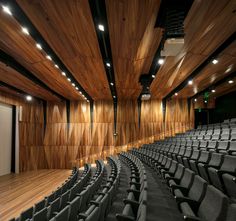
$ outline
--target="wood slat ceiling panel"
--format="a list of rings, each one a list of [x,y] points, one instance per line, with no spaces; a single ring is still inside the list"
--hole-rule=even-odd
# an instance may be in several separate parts
[[[46,90],[42,88],[23,76],[13,69],[5,65],[4,63],[0,62],[0,81],[2,81],[23,91],[29,94],[30,95],[39,97],[46,100],[55,100],[59,101],[59,98],[56,97]]]
[[[138,84],[139,78],[142,73],[148,73],[153,57],[161,39],[161,30],[154,27],[160,4],[160,0],[147,1],[139,0],[132,0],[128,1],[118,0],[106,0],[106,6],[112,52],[118,98],[125,99],[136,99],[139,95],[141,91],[141,87],[139,83]]]
[[[221,79],[225,77],[236,70],[236,42],[234,42],[231,46],[224,51],[217,59],[218,59],[218,63],[214,65],[214,64],[210,63],[197,77],[193,79],[194,84],[193,85],[189,85],[179,92],[178,95],[180,97],[186,97],[193,96],[194,94],[199,92]]]
[[[174,58],[168,57],[158,73],[156,78],[151,85],[151,92],[153,97],[161,98],[165,96],[176,87],[201,63],[221,44],[236,30],[235,26],[236,20],[235,12],[233,12],[236,8],[236,2],[233,0],[217,1],[213,0],[205,1],[195,1],[194,2],[185,20],[185,44],[182,51]]]
[[[84,0],[73,1],[41,0],[31,1],[33,0],[19,0],[18,3],[45,39],[64,63],[81,85],[92,98],[97,99],[112,99],[101,55],[91,14],[88,1]]]
[[[60,94],[63,95],[69,99],[81,99],[80,95],[53,65],[53,63],[45,58],[45,52],[41,51],[36,48],[36,43],[30,36],[26,35],[21,31],[21,27],[19,23],[12,17],[2,12],[2,9],[0,12],[0,48],[8,54],[13,57],[22,65],[51,88]]]

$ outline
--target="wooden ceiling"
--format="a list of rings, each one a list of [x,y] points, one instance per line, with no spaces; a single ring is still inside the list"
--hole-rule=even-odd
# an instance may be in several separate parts
[[[66,1],[50,0],[16,0],[19,5],[46,41],[84,89],[95,100],[111,100],[112,98],[98,42],[94,25],[88,0]],[[162,29],[154,27],[160,6],[161,0],[105,0],[109,33],[118,100],[123,99],[137,99],[142,89],[138,81],[141,74],[148,73],[156,51],[159,45],[162,35]],[[163,98],[186,79],[192,72],[198,66],[236,30],[236,0],[217,1],[213,0],[200,0],[194,2],[185,20],[185,42],[183,50],[175,57],[167,57],[158,72],[150,87],[152,98]],[[0,10],[0,48],[56,92],[70,100],[78,100],[83,98],[52,63],[45,58],[46,54],[35,47],[36,43],[32,37],[22,33],[20,24],[13,18]],[[210,64],[193,80],[194,84],[186,87],[177,93],[179,97],[189,97],[204,89],[213,83],[223,78],[232,72],[236,71],[236,41],[218,56],[219,63],[215,65]],[[0,80],[18,88],[28,93],[46,100],[59,100],[55,95],[31,81],[13,69],[0,62]]]

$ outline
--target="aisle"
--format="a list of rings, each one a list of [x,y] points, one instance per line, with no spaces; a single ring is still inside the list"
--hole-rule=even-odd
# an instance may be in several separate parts
[[[106,219],[106,221],[116,221],[116,216],[114,216],[118,213],[122,213],[124,207],[123,198],[124,200],[127,196],[127,189],[129,189],[130,170],[124,163],[123,163],[121,163],[122,165],[120,181],[120,184],[113,203],[110,211]]]
[[[144,164],[147,173],[148,189],[147,211],[147,216],[146,221],[182,221],[183,219],[182,215],[179,211],[177,207],[177,205],[173,197],[168,189],[166,184],[160,179],[154,171]]]

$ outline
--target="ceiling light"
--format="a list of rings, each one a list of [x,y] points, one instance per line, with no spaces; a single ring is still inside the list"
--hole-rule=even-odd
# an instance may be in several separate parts
[[[218,62],[218,60],[217,59],[213,59],[212,62],[213,64],[217,64]]]
[[[89,102],[89,100],[86,101]]]
[[[29,35],[29,32],[27,28],[26,27],[22,27],[22,32],[27,35]]]
[[[197,102],[197,99],[195,97],[194,102]]]
[[[59,67],[56,63],[55,66],[54,64],[55,68],[59,69]]]
[[[207,103],[207,100],[204,100],[204,103]]]
[[[46,58],[51,61],[52,60],[51,56],[47,55]]]
[[[79,88],[77,87],[74,88],[77,90],[79,90]]]
[[[7,6],[2,5],[2,10],[7,14],[12,15],[12,12],[11,12],[9,7]]]
[[[228,67],[226,71],[225,72],[225,73],[229,73],[232,69],[231,65],[230,67]]]
[[[175,96],[179,95],[177,94],[179,93],[175,93]]]
[[[79,93],[82,95],[82,94],[81,90]]]
[[[72,86],[75,87],[75,83],[72,83]]]
[[[71,82],[71,79],[69,78],[66,79],[70,82]]]
[[[104,31],[105,29],[103,25],[101,23],[100,25],[99,23],[98,28],[100,31]]]
[[[158,64],[162,65],[164,63],[164,59],[162,58],[161,57],[158,61]]]
[[[61,72],[62,75],[65,76],[66,76],[66,73],[65,72]]]
[[[109,84],[112,86],[115,84],[112,82]]]
[[[27,102],[28,101],[32,101],[32,96],[28,95],[26,97]]]
[[[152,75],[152,78],[155,78],[155,75]]]
[[[211,92],[214,93],[216,92],[215,89],[212,89]]]
[[[42,48],[41,44],[37,43],[36,46],[39,50],[42,50]]]
[[[231,84],[235,82],[233,80],[229,80],[228,83]]]
[[[113,96],[113,98],[116,98],[116,96]]]
[[[107,62],[106,65],[107,67],[111,67],[111,64]]]
[[[192,85],[193,83],[192,79],[191,81],[190,79],[188,82],[189,85]]]

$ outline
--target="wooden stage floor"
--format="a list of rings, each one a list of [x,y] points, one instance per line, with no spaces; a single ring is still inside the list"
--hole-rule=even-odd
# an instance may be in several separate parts
[[[31,171],[18,174],[12,174],[0,176],[0,221],[7,221],[14,217],[18,217],[22,211],[34,205],[34,204],[42,199],[53,191],[65,181],[71,173],[71,170],[39,170],[35,171]]]

